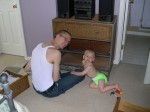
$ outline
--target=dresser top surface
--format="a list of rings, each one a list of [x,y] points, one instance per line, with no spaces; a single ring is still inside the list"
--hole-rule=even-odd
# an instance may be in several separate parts
[[[109,24],[114,24],[116,22],[117,16],[115,15],[112,22],[100,21],[98,20],[99,16],[98,14],[95,14],[94,18],[92,18],[92,20],[79,19],[75,19],[75,16],[74,16],[70,18],[59,18],[57,17],[52,20],[58,21],[56,20],[61,21],[68,21],[81,22],[89,22],[96,23]]]

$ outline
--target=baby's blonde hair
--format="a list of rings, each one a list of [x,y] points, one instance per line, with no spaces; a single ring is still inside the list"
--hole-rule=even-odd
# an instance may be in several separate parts
[[[95,58],[95,52],[92,50],[85,50],[84,55],[88,53],[90,53],[94,56],[92,57]]]

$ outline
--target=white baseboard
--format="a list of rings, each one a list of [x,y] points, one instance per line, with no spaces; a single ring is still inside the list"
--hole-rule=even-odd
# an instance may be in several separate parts
[[[144,31],[150,31],[150,28],[141,28],[143,27],[139,28],[139,30]]]
[[[127,31],[127,34],[137,35],[144,36],[149,36],[150,38],[150,33],[142,32],[129,31]]]

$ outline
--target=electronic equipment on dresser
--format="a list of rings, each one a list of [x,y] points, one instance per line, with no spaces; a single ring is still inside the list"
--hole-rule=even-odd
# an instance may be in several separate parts
[[[114,13],[114,0],[99,0],[99,21],[113,22],[111,21],[113,21]]]
[[[75,18],[78,19],[92,19],[95,15],[95,0],[74,0],[74,10]]]
[[[58,17],[61,18],[69,18],[73,16],[74,14],[74,0],[57,0],[57,5]]]

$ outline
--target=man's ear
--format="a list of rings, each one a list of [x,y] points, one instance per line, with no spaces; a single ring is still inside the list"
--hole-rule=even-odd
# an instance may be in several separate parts
[[[60,34],[58,34],[54,37],[56,38],[60,38],[61,37]]]

